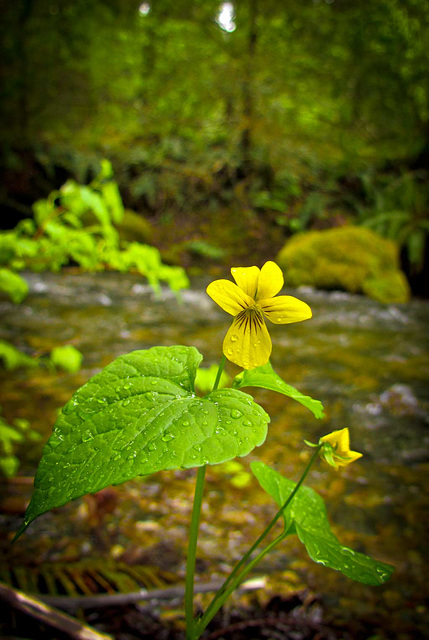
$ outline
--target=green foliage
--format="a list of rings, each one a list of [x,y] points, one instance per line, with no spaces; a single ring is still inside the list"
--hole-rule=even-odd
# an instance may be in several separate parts
[[[252,474],[247,471],[243,464],[236,460],[232,460],[212,468],[214,472],[227,478],[231,485],[239,489],[247,487],[252,482]]]
[[[28,294],[28,283],[20,276],[9,269],[4,268],[0,268],[0,290],[6,293],[15,304],[19,304]],[[1,246],[0,251],[1,253]]]
[[[15,419],[11,425],[0,414],[0,475],[7,477],[11,477],[16,474],[20,466],[19,457],[16,455],[19,444],[25,441],[38,441],[42,438],[39,433],[30,428],[28,421],[23,419]]]
[[[364,174],[363,182],[370,205],[361,209],[360,216],[363,225],[372,229],[380,235],[396,241],[400,247],[405,249],[412,271],[417,274],[423,269],[426,247],[429,231],[428,210],[429,194],[428,177],[427,172],[407,172],[396,178],[389,176]]]
[[[83,357],[80,351],[71,345],[67,345],[63,346],[60,346],[53,349],[50,355],[51,362],[56,366],[71,374],[76,373],[80,370]]]
[[[318,563],[341,572],[349,578],[368,585],[381,585],[389,579],[393,571],[393,566],[379,562],[363,554],[341,545],[331,529],[323,500],[315,491],[308,487],[300,487],[283,514],[286,532],[296,534],[304,545],[311,559]],[[252,471],[265,491],[274,499],[278,507],[282,507],[297,485],[261,462],[254,462],[250,465]]]
[[[323,418],[324,416],[322,403],[300,393],[298,390],[284,382],[275,372],[272,367],[271,362],[266,364],[249,370],[244,370],[236,376],[233,382],[233,388],[252,387],[258,387],[278,392],[295,400],[304,406],[312,412],[316,418]]]
[[[154,289],[159,289],[161,280],[166,281],[172,289],[177,291],[189,285],[183,269],[163,264],[158,249],[147,245],[124,241],[121,245],[116,225],[123,221],[124,211],[117,184],[112,180],[112,170],[109,161],[103,160],[99,175],[88,185],[81,185],[69,179],[59,191],[52,192],[46,199],[37,201],[33,206],[34,220],[28,219],[21,221],[14,230],[0,233],[0,261],[10,269],[0,269],[0,286],[13,296],[15,301],[20,301],[27,290],[23,285],[21,277],[9,270],[58,271],[65,265],[76,264],[86,271],[97,271],[110,268],[125,272],[135,271],[146,277]]]
[[[383,303],[403,303],[409,300],[409,287],[405,277],[399,267],[398,248],[394,241],[382,238],[370,230],[360,227],[349,226],[319,231],[312,231],[294,236],[283,248],[278,255],[277,260],[285,275],[286,285],[293,286],[307,285],[324,289],[340,289],[355,293],[364,293]]]
[[[194,390],[196,371],[202,359],[201,354],[193,347],[174,346],[170,347],[156,347],[119,357],[77,391],[63,408],[54,427],[53,433],[45,446],[35,480],[35,490],[18,535],[39,515],[87,493],[93,493],[111,484],[117,484],[141,475],[148,475],[161,470],[196,467],[208,464],[217,464],[248,453],[265,441],[269,416],[246,394],[236,389],[218,389],[201,398],[197,397]]]
[[[6,370],[13,370],[17,368],[32,368],[37,367],[39,363],[38,359],[31,357],[20,351],[9,342],[1,340],[0,343],[0,360],[2,360]]]
[[[2,361],[6,370],[13,370],[19,368],[24,368],[31,369],[39,366],[43,366],[51,370],[53,366],[64,370],[69,373],[77,373],[80,369],[83,356],[76,348],[71,345],[67,345],[55,347],[48,356],[33,357],[26,354],[19,350],[12,344],[4,340],[0,340],[0,361]]]
[[[207,242],[203,240],[191,240],[186,245],[187,250],[196,255],[212,260],[222,260],[225,256],[225,250],[211,243]]]

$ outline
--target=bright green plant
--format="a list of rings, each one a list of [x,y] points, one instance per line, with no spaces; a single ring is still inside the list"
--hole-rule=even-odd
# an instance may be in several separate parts
[[[35,479],[35,491],[15,540],[35,518],[89,492],[93,493],[107,486],[163,470],[197,468],[196,483],[189,538],[185,599],[186,636],[188,640],[197,640],[229,596],[268,552],[290,535],[297,535],[312,559],[366,585],[381,585],[389,578],[394,568],[341,545],[331,530],[322,498],[311,489],[301,486],[318,456],[337,469],[357,459],[361,454],[350,451],[348,429],[337,431],[320,439],[300,479],[296,484],[261,462],[255,462],[250,466],[261,486],[277,504],[278,510],[268,525],[234,568],[201,617],[194,618],[194,581],[198,534],[206,467],[243,457],[265,442],[270,416],[241,388],[256,387],[273,390],[299,402],[318,418],[323,416],[323,405],[287,384],[275,373],[269,361],[272,345],[265,323],[265,317],[276,323],[301,321],[312,316],[309,307],[292,296],[276,296],[284,284],[279,267],[270,261],[260,270],[256,267],[231,269],[237,285],[228,280],[220,280],[210,284],[207,292],[220,306],[235,317],[225,339],[222,357],[211,391],[202,396],[196,394],[195,383],[202,356],[193,346],[154,347],[120,356],[78,390],[63,408],[45,447]],[[226,359],[240,363],[244,370],[233,380],[231,388],[219,388]],[[284,522],[283,531],[266,545],[264,541],[280,519]],[[243,487],[250,479],[242,475],[238,481]],[[208,374],[199,375],[203,387]],[[233,477],[241,468],[232,468]]]
[[[188,286],[188,280],[183,269],[163,264],[158,250],[154,247],[134,242],[121,242],[117,228],[124,216],[124,210],[117,184],[113,179],[112,168],[107,159],[101,162],[101,171],[89,185],[81,185],[70,179],[57,191],[53,191],[46,199],[35,202],[33,206],[34,218],[22,220],[13,231],[0,232],[0,276],[0,289],[10,296],[13,302],[20,303],[28,292],[28,286],[17,272],[27,269],[34,271],[59,271],[63,266],[76,265],[86,271],[113,269],[123,272],[135,272],[144,276],[155,290],[159,289],[161,281],[165,281],[173,290],[177,291]]]
[[[20,444],[25,441],[31,441],[35,442],[41,440],[41,435],[36,431],[31,428],[28,421],[24,419],[15,419],[11,425],[0,414],[0,475],[7,477],[13,477],[17,472],[20,465],[19,457],[17,455],[17,450]]]
[[[55,347],[48,356],[30,356],[21,351],[7,341],[0,340],[0,360],[6,370],[13,370],[19,368],[25,368],[29,369],[44,366],[49,369],[61,369],[69,373],[75,373],[80,370],[83,357],[80,351],[71,345],[67,345]]]

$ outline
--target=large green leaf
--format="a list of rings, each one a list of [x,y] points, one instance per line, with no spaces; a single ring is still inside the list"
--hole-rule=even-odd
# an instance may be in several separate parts
[[[238,389],[244,387],[258,387],[278,392],[291,398],[300,403],[312,412],[316,418],[324,418],[323,407],[321,402],[303,394],[293,387],[284,382],[280,376],[274,371],[269,361],[267,364],[248,370],[246,370],[237,375],[233,383],[233,387]]]
[[[244,456],[265,440],[269,416],[248,395],[234,389],[219,389],[202,398],[195,395],[194,382],[197,368],[203,357],[194,347],[174,346],[170,347],[156,347],[119,357],[77,391],[62,410],[54,427],[54,432],[45,446],[35,480],[35,490],[18,535],[39,515],[87,493],[92,493],[112,484],[117,484],[141,475],[147,475],[162,470],[193,467],[224,462],[238,456]]]
[[[381,585],[389,579],[394,569],[391,565],[379,562],[363,554],[341,545],[332,531],[327,517],[326,508],[323,500],[313,489],[301,486],[284,512],[285,527],[297,535],[306,548],[310,558],[316,562],[341,572],[348,577],[359,582],[370,585]],[[273,498],[279,507],[283,505],[297,484],[285,478],[278,472],[261,462],[255,462],[250,465],[252,471],[265,491]]]

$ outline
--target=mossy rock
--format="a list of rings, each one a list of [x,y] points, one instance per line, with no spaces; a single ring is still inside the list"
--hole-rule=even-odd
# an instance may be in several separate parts
[[[410,297],[410,290],[406,277],[400,269],[398,246],[393,241],[382,238],[370,230],[362,227],[346,226],[326,230],[305,232],[297,235],[287,242],[278,255],[277,262],[284,272],[286,284],[293,287],[304,285],[331,290],[338,289],[356,293],[362,293],[382,303],[406,303]]]

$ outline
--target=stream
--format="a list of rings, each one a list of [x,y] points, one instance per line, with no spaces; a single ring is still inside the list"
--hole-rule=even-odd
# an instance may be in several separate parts
[[[428,630],[426,562],[427,544],[427,486],[429,462],[429,303],[416,299],[406,305],[381,305],[362,296],[303,289],[285,292],[306,301],[314,311],[311,321],[283,326],[267,323],[273,343],[272,366],[287,383],[324,403],[326,417],[319,421],[306,409],[290,399],[265,390],[247,389],[272,417],[266,442],[237,464],[209,467],[199,546],[199,576],[202,581],[221,576],[259,534],[261,522],[268,522],[276,510],[249,472],[249,462],[259,458],[296,481],[311,453],[302,440],[317,441],[321,435],[349,426],[352,449],[363,453],[362,459],[338,472],[321,462],[311,472],[308,483],[324,497],[334,531],[343,544],[396,566],[391,581],[382,587],[365,587],[311,562],[294,536],[259,565],[258,574],[266,576],[267,588],[260,598],[307,589],[322,596],[324,616],[355,629],[355,638],[406,640],[425,637]],[[118,355],[157,345],[194,345],[204,356],[203,367],[219,362],[223,338],[232,320],[204,294],[208,279],[195,279],[179,298],[165,288],[157,295],[139,277],[114,273],[80,274],[25,274],[31,294],[18,306],[0,298],[1,336],[29,354],[46,355],[55,345],[72,344],[84,354],[82,371],[73,375],[46,369],[1,371],[1,405],[6,419],[25,418],[42,436],[41,442],[20,447],[20,477],[32,477],[58,411],[76,389]],[[139,479],[105,492],[104,499],[87,497],[40,517],[11,549],[8,543],[0,545],[0,564],[63,561],[97,556],[156,565],[184,577],[187,532],[194,482],[193,470],[177,470]],[[0,511],[0,527],[11,533],[23,517],[19,504]],[[228,362],[226,369],[232,378],[240,370]]]

